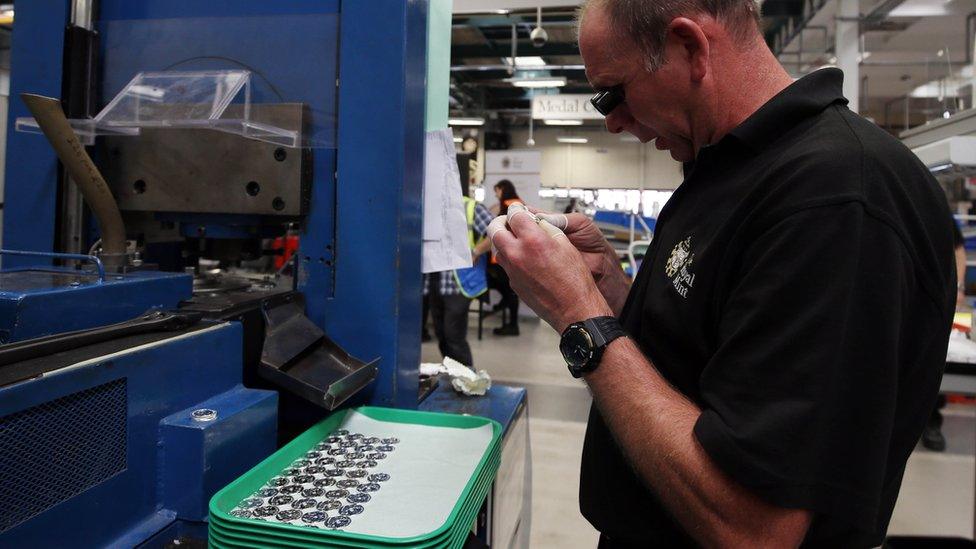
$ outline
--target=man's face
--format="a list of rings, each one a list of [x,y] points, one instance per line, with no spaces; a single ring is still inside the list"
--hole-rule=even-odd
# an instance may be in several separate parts
[[[598,8],[586,13],[580,33],[580,50],[585,64],[587,77],[594,88],[600,90],[619,85],[623,88],[625,100],[606,116],[606,128],[612,133],[629,132],[645,143],[654,140],[656,148],[669,151],[675,160],[686,162],[694,159],[694,147],[691,138],[690,124],[685,113],[689,97],[688,74],[682,74],[680,64],[667,62],[660,68],[651,73],[646,70],[636,46],[621,45],[621,34],[611,32],[605,17]]]

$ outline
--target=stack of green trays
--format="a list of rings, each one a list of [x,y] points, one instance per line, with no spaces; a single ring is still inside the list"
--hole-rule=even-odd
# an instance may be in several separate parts
[[[356,411],[376,421],[413,424],[450,428],[475,428],[490,424],[492,428],[492,439],[445,523],[434,531],[410,538],[394,538],[371,536],[348,532],[237,517],[230,514],[231,510],[338,428],[348,412],[337,412],[304,433],[217,493],[210,501],[209,543],[211,547],[219,549],[244,548],[250,549],[326,547],[431,548],[449,548],[462,547],[494,480],[500,464],[502,426],[497,422],[481,417],[370,407],[360,407]],[[431,481],[436,483],[436,472]]]

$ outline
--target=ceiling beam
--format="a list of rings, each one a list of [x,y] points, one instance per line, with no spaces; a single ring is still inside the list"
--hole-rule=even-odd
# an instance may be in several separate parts
[[[511,42],[502,44],[484,45],[454,45],[451,50],[452,64],[457,64],[456,60],[467,58],[509,57],[511,53]],[[576,43],[549,43],[541,47],[534,47],[527,41],[520,40],[518,50],[519,55],[544,56],[575,56],[580,54]]]

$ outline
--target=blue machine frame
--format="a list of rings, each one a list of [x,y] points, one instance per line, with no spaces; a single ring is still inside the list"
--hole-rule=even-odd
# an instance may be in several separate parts
[[[296,90],[294,97],[313,90],[338,103],[337,149],[315,149],[311,200],[301,236],[299,290],[305,293],[309,317],[352,354],[367,360],[380,357],[378,378],[356,402],[413,409],[417,406],[421,285],[420,266],[427,6],[424,0],[372,0],[368,2],[328,0],[210,0],[101,0],[96,25],[100,32],[105,62],[102,95],[110,98],[137,70],[159,70],[194,53],[191,40],[172,44],[169,58],[158,49],[143,56],[123,55],[111,47],[118,22],[210,18],[209,41],[227,31],[226,43],[233,45],[235,56],[273,80],[276,88]],[[61,96],[65,26],[69,19],[69,0],[32,0],[19,7],[14,30],[3,243],[10,249],[53,251],[56,216],[57,160],[40,136],[14,132],[13,121],[28,114],[18,95],[23,92]],[[287,49],[269,51],[261,43],[233,33],[241,27],[222,29],[221,21],[256,17],[269,26],[268,33],[288,35]],[[275,20],[298,16],[338,17],[339,36],[333,38],[332,49],[323,49],[322,32],[288,32]],[[313,75],[337,73],[341,87],[324,87]],[[36,260],[4,258],[4,268],[38,264]],[[257,86],[255,101],[269,100],[269,92]],[[142,44],[135,42],[129,50],[138,52]]]
[[[310,202],[302,226],[297,287],[305,296],[308,316],[349,353],[365,360],[380,358],[377,380],[348,403],[418,408],[418,366],[420,361],[421,233],[427,34],[427,0],[100,0],[94,27],[100,32],[101,99],[111,98],[137,71],[158,70],[196,58],[200,68],[225,68],[215,58],[241,60],[255,75],[253,102],[272,101],[281,89],[290,101],[328,105],[335,120],[334,148],[314,150]],[[181,531],[197,529],[206,516],[205,495],[229,479],[218,475],[240,474],[240,466],[274,450],[265,443],[273,438],[274,394],[241,388],[240,325],[226,325],[187,339],[100,363],[70,369],[1,389],[0,417],[5,419],[62,396],[128,379],[127,467],[90,487],[83,497],[72,496],[2,534],[2,542],[68,544],[80,534],[86,545],[160,545]],[[14,120],[29,113],[18,97],[23,91],[61,97],[65,30],[70,14],[70,0],[33,0],[19,4],[14,28],[3,237],[6,249],[54,251],[59,162],[41,136],[14,132]],[[478,402],[478,411],[509,422],[525,398],[525,390],[505,391]],[[209,234],[237,235],[242,224],[269,226],[264,218],[241,219],[195,214],[182,220],[219,228]],[[424,409],[464,412],[473,402],[442,389],[423,405]],[[200,405],[220,409],[227,418],[204,427],[188,420],[188,412]],[[159,35],[135,32],[144,22],[166,24],[171,41],[161,43]],[[3,258],[3,270],[50,265],[33,259]],[[262,28],[281,41],[276,48],[241,32]],[[260,441],[247,451],[237,452],[243,432]],[[180,29],[202,28],[206,38],[179,35]],[[138,503],[110,496],[114,494],[141,494]],[[210,467],[213,460],[226,460],[234,466]],[[90,506],[94,498],[109,501],[106,507]],[[206,50],[216,43],[223,49],[216,54]],[[157,442],[164,447],[161,456],[153,453]],[[45,533],[55,523],[59,533]],[[165,214],[179,221],[180,212]]]
[[[135,546],[176,520],[203,521],[207,516],[207,504],[213,492],[266,457],[276,448],[277,393],[244,388],[241,384],[241,325],[223,324],[95,358],[4,388],[0,402],[0,448],[0,474],[4,490],[0,491],[0,544],[10,547]],[[217,418],[210,422],[192,422],[190,412],[200,408],[220,410]]]

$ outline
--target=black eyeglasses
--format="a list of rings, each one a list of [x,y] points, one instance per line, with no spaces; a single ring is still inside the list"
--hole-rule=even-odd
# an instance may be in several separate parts
[[[612,87],[602,90],[595,94],[590,100],[591,103],[598,112],[604,116],[607,116],[625,100],[624,90],[623,85],[617,85]]]

